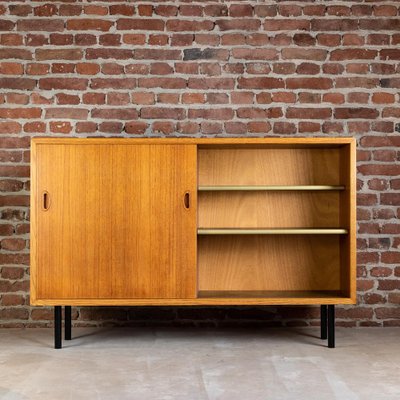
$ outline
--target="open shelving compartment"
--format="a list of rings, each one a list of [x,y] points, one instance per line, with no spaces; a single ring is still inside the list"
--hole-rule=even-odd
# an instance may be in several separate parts
[[[354,255],[352,251],[354,243],[354,172],[351,168],[354,153],[351,142],[310,143],[235,145],[200,145],[198,149],[198,298],[223,300],[246,303],[246,301],[270,304],[342,304],[354,302]]]

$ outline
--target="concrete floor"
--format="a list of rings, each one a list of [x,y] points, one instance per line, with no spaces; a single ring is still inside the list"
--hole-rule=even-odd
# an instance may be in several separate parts
[[[400,400],[400,329],[385,328],[337,329],[337,349],[329,349],[323,346],[327,343],[318,339],[319,329],[268,329],[255,331],[242,329],[220,330],[179,328],[147,329],[115,328],[99,329],[79,328],[74,330],[72,342],[63,342],[64,348],[60,350],[53,350],[53,333],[51,329],[0,330],[0,400],[36,399],[45,400],[113,399],[118,400],[301,400],[364,400]]]

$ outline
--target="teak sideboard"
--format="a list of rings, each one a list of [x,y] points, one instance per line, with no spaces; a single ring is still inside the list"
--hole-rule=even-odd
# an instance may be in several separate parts
[[[355,140],[351,138],[145,138],[141,139],[99,138],[33,138],[32,142],[31,183],[31,305],[55,306],[55,348],[61,348],[61,310],[65,305],[65,339],[71,339],[71,306],[204,305],[321,305],[321,337],[328,340],[328,347],[334,347],[334,305],[339,304],[355,304],[356,298]]]

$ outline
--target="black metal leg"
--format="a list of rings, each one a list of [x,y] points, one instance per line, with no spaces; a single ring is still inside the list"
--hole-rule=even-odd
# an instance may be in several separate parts
[[[60,349],[62,346],[62,307],[60,306],[55,306],[54,309],[54,332],[55,346],[54,344],[55,349]]]
[[[321,338],[322,340],[326,340],[327,338],[327,305],[321,305],[320,310],[320,320],[321,334]]]
[[[71,311],[71,306],[65,306],[65,340],[71,340],[71,318],[72,320]]]
[[[335,346],[335,306],[333,305],[328,305],[328,347],[330,348],[334,348]]]

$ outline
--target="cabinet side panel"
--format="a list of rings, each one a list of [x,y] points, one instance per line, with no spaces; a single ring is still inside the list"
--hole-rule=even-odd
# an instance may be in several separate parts
[[[356,223],[356,151],[355,140],[353,142],[342,147],[340,156],[341,160],[340,164],[341,184],[345,185],[345,189],[340,196],[340,225],[348,230],[348,234],[341,238],[341,289],[344,294],[355,302],[356,300],[356,232],[357,228]]]
[[[30,248],[30,304],[33,305],[38,304],[36,303],[37,291],[37,248],[37,209],[36,211],[37,203],[37,178],[36,167],[37,169],[36,160],[36,143],[33,141],[31,141],[31,156],[30,179]]]

